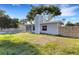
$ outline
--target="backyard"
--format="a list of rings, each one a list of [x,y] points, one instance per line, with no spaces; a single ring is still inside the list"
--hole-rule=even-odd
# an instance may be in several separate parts
[[[15,34],[0,34],[0,54],[3,55],[50,55],[55,54],[53,55],[59,54],[57,55],[62,54],[60,55],[67,54],[79,54],[79,38],[74,38],[64,37],[49,35],[43,34],[39,34],[25,33],[19,33]]]

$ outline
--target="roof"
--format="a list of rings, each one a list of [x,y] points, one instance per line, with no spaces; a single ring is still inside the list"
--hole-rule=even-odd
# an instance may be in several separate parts
[[[50,23],[54,24],[59,23],[59,24],[63,24],[63,22],[59,21],[50,21],[48,20],[41,23],[42,24],[50,24]]]
[[[50,21],[52,20],[48,21],[50,20],[44,20],[46,21],[42,21],[41,24],[48,24],[52,23],[53,24],[60,23],[58,24],[63,24],[63,22],[59,21]],[[25,24],[27,25],[33,25],[34,23],[33,21],[32,24],[30,23]]]

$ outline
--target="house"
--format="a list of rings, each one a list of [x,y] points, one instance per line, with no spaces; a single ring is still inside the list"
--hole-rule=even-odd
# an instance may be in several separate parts
[[[45,20],[42,15],[36,15],[35,20],[36,21],[32,24],[26,24],[26,31],[35,33],[39,34],[42,33],[49,34],[58,35],[59,33],[59,25],[60,27],[62,23],[61,22],[51,21]]]

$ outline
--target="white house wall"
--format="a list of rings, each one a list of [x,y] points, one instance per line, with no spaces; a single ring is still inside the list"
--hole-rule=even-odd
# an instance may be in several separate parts
[[[42,24],[41,27],[41,33],[51,34],[55,35],[59,34],[58,31],[58,27],[57,23],[53,24],[51,23],[47,23],[49,24]],[[46,25],[47,27],[47,31],[43,31],[42,28],[43,25]]]

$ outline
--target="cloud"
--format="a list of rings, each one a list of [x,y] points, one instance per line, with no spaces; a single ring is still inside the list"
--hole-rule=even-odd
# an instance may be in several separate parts
[[[79,21],[78,17],[71,17],[70,19],[69,17],[67,21],[70,21],[74,23],[77,22],[79,22]]]
[[[74,16],[78,13],[76,11],[79,7],[77,6],[71,6],[71,7],[67,5],[65,6],[63,6],[60,8],[62,13],[61,16]]]
[[[31,4],[31,6],[40,6],[40,4]]]
[[[58,7],[62,8],[66,8],[70,7],[70,4],[57,4]]]

